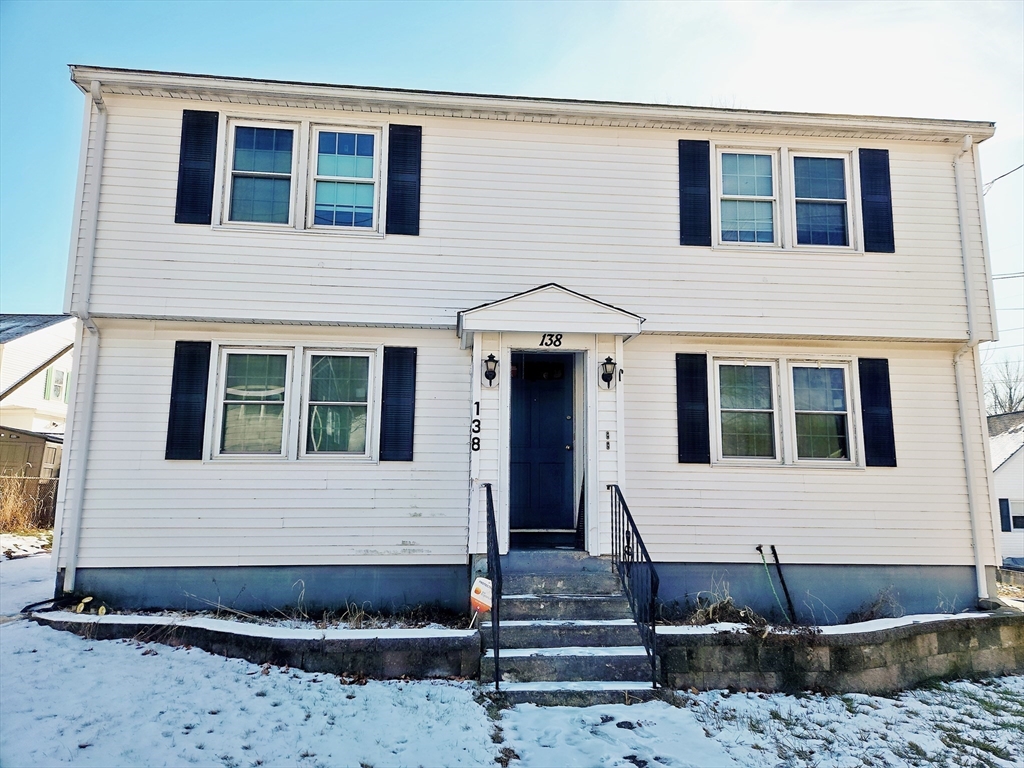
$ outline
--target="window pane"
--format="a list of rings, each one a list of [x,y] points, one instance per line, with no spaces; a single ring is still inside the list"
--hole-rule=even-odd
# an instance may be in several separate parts
[[[771,458],[775,457],[773,417],[773,413],[724,412],[721,414],[722,432],[722,451],[724,457],[740,457]]]
[[[797,201],[796,206],[797,230],[797,244],[820,245],[840,245],[844,246],[848,244],[846,221],[846,203],[810,203]]]
[[[373,178],[373,170],[374,136],[362,134],[321,132],[319,136],[317,166],[317,175],[330,176]]]
[[[772,196],[772,161],[770,155],[759,155],[724,153],[722,157],[722,194],[742,196]]]
[[[740,201],[724,200],[721,203],[721,220],[722,240],[734,242],[751,242],[770,243],[774,242],[773,221],[773,202]]]
[[[310,404],[308,414],[309,425],[306,452],[364,452],[366,443],[366,426],[367,410],[366,406],[333,405],[322,405]]]
[[[292,161],[292,131],[287,129],[256,128],[240,126],[236,128],[234,170],[243,171],[290,174]]]
[[[794,389],[794,406],[796,411],[846,411],[844,372],[842,368],[823,368],[795,367],[793,371]]]
[[[227,358],[224,399],[231,401],[283,401],[285,397],[285,386],[287,367],[287,359],[285,355],[254,354],[229,354]]]
[[[283,427],[283,404],[265,403],[224,403],[224,409],[221,448],[221,453],[264,453],[279,454],[281,450]]]
[[[837,158],[794,157],[795,197],[800,198],[812,198],[842,200],[846,200],[845,187],[844,160]]]
[[[849,459],[846,423],[847,419],[846,414],[808,414],[796,413],[797,451],[798,459],[837,459],[844,460]]]
[[[281,223],[287,223],[290,203],[290,179],[237,176],[232,183],[231,202],[229,217],[231,221],[243,221]]]
[[[367,402],[369,358],[360,356],[314,355],[311,360],[310,391],[309,398],[311,402]]]
[[[772,410],[771,375],[770,367],[762,365],[722,365],[719,369],[721,392],[721,408],[726,409],[745,409]]]
[[[372,227],[373,217],[374,185],[347,182],[316,181],[314,223],[322,225]]]

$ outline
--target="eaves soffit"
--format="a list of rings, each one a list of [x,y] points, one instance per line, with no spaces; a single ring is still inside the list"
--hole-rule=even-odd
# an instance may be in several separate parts
[[[86,93],[95,79],[101,81],[103,93],[258,106],[456,118],[567,125],[678,130],[706,133],[789,135],[886,140],[906,140],[959,143],[967,133],[978,143],[994,135],[992,122],[778,112],[627,103],[550,99],[347,86],[72,66],[72,80]]]

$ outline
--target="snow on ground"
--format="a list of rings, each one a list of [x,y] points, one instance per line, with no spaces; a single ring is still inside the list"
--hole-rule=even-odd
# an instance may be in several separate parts
[[[1024,677],[1007,677],[984,683],[951,683],[890,698],[855,695],[798,697],[716,691],[678,696],[679,707],[663,702],[578,708],[523,705],[499,712],[484,706],[475,683],[386,681],[352,685],[334,676],[256,665],[191,649],[121,640],[94,641],[22,620],[0,625],[0,765],[205,766],[484,766],[508,758],[511,766],[647,766],[837,766],[1024,766]]]
[[[53,597],[55,580],[55,575],[51,569],[51,557],[49,553],[0,561],[0,617],[17,614],[26,605]]]
[[[49,551],[52,543],[52,532],[48,531],[40,534],[0,534],[0,560],[2,560],[40,553]]]

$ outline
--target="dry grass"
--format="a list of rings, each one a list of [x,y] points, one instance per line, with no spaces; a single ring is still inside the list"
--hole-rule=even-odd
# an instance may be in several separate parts
[[[54,522],[54,501],[57,485],[57,479],[40,479],[28,477],[21,473],[0,475],[0,533],[32,534],[51,529]]]

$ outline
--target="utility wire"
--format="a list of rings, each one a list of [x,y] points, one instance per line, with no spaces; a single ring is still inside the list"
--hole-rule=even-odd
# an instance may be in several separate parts
[[[992,279],[995,280],[1007,279],[1020,278],[1024,277],[1024,272],[1018,272],[1014,273],[1008,273],[997,275],[993,275]]]
[[[995,182],[1019,170],[1024,167],[1024,163],[1023,163],[1015,168],[997,177],[983,186],[983,196],[987,194]]]

